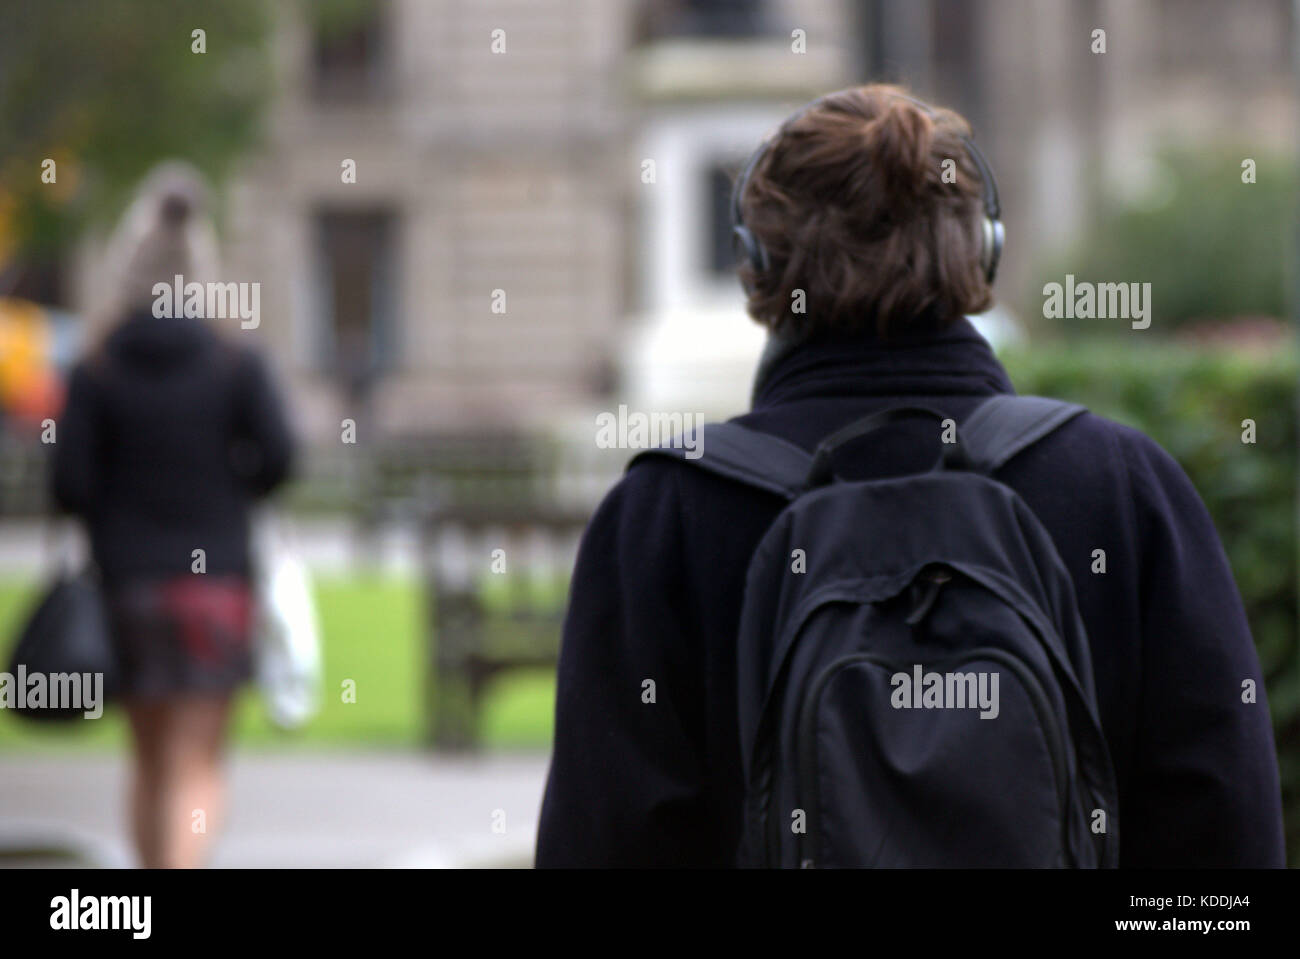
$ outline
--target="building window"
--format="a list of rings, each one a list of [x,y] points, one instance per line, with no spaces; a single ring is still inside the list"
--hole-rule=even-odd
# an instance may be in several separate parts
[[[383,95],[389,88],[388,8],[385,0],[358,0],[345,4],[326,4],[313,8],[312,33],[312,91],[319,100],[371,99]]]
[[[885,0],[863,0],[858,12],[858,24],[862,39],[863,76],[877,82],[885,82],[897,79],[894,75],[894,67],[889,58],[889,45],[887,41]]]
[[[316,215],[317,263],[317,314],[320,318],[320,365],[351,395],[365,395],[378,376],[394,364],[396,350],[394,216],[386,211],[346,212],[324,211]]]
[[[707,232],[703,247],[707,259],[702,266],[715,275],[726,277],[732,274],[736,265],[731,212],[731,201],[734,179],[739,170],[740,162],[713,162],[705,168],[704,194],[707,199],[708,218],[704,225]]]
[[[637,38],[641,42],[676,37],[696,37],[726,39],[752,38],[763,35],[769,26],[766,15],[768,4],[763,0],[644,0],[639,10]]]
[[[981,10],[963,0],[935,0],[931,9],[931,28],[932,84],[937,96],[962,113],[978,130],[983,119],[983,79],[986,73],[980,59]]]
[[[638,272],[644,279],[641,307],[650,312],[704,309],[723,311],[736,307],[735,259],[730,209],[733,179],[762,139],[772,131],[785,112],[785,105],[743,106],[720,104],[688,112],[676,111],[649,121],[643,130],[639,155],[656,157],[658,181],[677,185],[672,189],[643,190]]]

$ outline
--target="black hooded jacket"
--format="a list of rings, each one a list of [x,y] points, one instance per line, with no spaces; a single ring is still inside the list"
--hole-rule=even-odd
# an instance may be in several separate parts
[[[1179,465],[1145,434],[1087,413],[1004,465],[997,477],[1015,489],[1046,527],[1075,585],[1090,644],[1101,719],[1117,774],[1122,866],[1281,866],[1284,858],[1278,767],[1260,667],[1236,585],[1209,515]],[[737,714],[736,636],[748,559],[785,501],[676,461],[652,457],[635,465],[605,499],[584,534],[574,574],[559,666],[554,753],[539,823],[538,866],[731,865],[740,835],[743,788]],[[960,421],[985,395],[1014,390],[986,342],[964,319],[945,332],[883,344],[871,337],[806,344],[775,363],[743,424],[811,449],[830,432],[877,409],[907,403],[933,406]],[[836,471],[854,479],[902,473],[931,467],[938,449],[932,434],[899,427],[843,449]],[[1242,703],[1242,681],[1253,678],[1260,692],[1257,704]],[[657,702],[642,703],[642,682],[655,679]],[[1095,549],[1106,551],[1106,574],[1091,572]]]
[[[66,406],[56,422],[52,480],[56,504],[87,521],[94,557],[107,584],[191,573],[193,550],[203,548],[208,575],[249,575],[249,506],[287,477],[292,453],[290,430],[266,369],[255,353],[230,345],[197,318],[159,318],[143,311],[132,315],[70,373]]]

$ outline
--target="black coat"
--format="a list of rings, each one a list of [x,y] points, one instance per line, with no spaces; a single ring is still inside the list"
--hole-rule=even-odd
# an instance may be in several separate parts
[[[116,328],[99,348],[71,370],[66,407],[57,420],[52,473],[53,494],[58,505],[87,521],[94,558],[108,584],[191,573],[192,550],[203,548],[209,575],[249,575],[249,516],[251,504],[287,477],[293,445],[283,408],[258,355],[224,341],[200,319],[156,318],[147,312],[135,314]]]
[[[1260,667],[1233,576],[1207,511],[1179,465],[1145,434],[1087,413],[1008,463],[998,474],[1042,520],[1073,580],[1089,639],[1101,717],[1118,781],[1122,866],[1280,866],[1284,859],[1278,768]],[[740,835],[743,787],[737,713],[736,636],[748,559],[784,502],[779,498],[661,457],[635,465],[603,501],[585,533],[576,565],[560,656],[554,752],[541,815],[537,851],[538,866],[731,865]],[[812,449],[825,434],[876,409],[911,401],[934,406],[959,420],[985,395],[1013,390],[1003,369],[971,324],[961,321],[947,332],[884,345],[871,338],[806,345],[779,362],[743,423]],[[845,448],[837,472],[861,478],[928,468],[938,452],[932,429],[924,434],[899,428]],[[1247,677],[1257,681],[1259,702],[1243,704],[1240,686]],[[1107,573],[1091,573],[1094,549],[1106,550]],[[641,702],[642,681],[656,681],[657,703]]]

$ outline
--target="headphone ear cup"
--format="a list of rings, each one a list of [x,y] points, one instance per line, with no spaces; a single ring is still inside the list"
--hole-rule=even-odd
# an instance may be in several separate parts
[[[985,216],[981,222],[982,241],[981,245],[980,260],[987,282],[991,285],[995,279],[1004,241],[1004,228],[1000,220]]]

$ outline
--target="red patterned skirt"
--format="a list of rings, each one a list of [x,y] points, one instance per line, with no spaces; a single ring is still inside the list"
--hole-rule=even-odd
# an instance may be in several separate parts
[[[120,694],[127,698],[157,699],[192,693],[227,693],[249,680],[252,674],[251,632],[253,604],[251,587],[247,579],[192,574],[160,581],[126,583],[109,589],[107,597],[112,634],[120,672]]]

